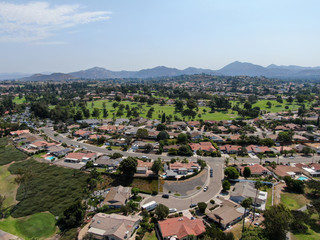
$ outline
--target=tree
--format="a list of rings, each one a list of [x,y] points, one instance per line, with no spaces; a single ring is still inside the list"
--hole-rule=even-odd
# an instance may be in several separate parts
[[[63,216],[59,218],[58,223],[62,228],[63,229],[68,229],[80,226],[81,222],[82,223],[84,216],[84,210],[82,205],[80,201],[77,202],[70,206],[63,212]]]
[[[156,207],[155,211],[155,215],[156,214],[159,220],[163,220],[164,219],[168,216],[169,212],[169,208],[166,206],[162,204],[160,204]]]
[[[153,145],[150,143],[149,143],[145,145],[144,152],[146,153],[150,153],[153,149]]]
[[[136,136],[137,138],[142,139],[147,138],[148,136],[148,130],[144,128],[139,128],[137,131]]]
[[[132,157],[129,157],[120,162],[119,169],[124,175],[132,176],[136,171],[136,169],[138,164],[136,159]]]
[[[131,191],[132,191],[133,197],[136,197],[139,193],[140,192],[139,188],[135,187],[133,187]]]
[[[310,153],[312,153],[312,149],[309,147],[304,147],[302,150],[303,154],[307,156],[309,156]]]
[[[98,118],[100,115],[100,109],[96,108],[95,107],[92,113],[92,116]]]
[[[248,101],[244,103],[244,108],[247,109],[247,110],[252,108],[251,102],[250,104]]]
[[[298,193],[303,194],[304,192],[305,185],[303,181],[299,180],[293,179],[289,176],[285,176],[284,179],[285,182],[289,191],[292,191]]]
[[[284,206],[283,204],[278,204],[280,205],[276,205],[272,206],[264,212],[264,219],[263,223],[265,227],[265,232],[269,239],[285,240],[286,238],[286,234],[292,221],[292,215],[289,209]]]
[[[269,100],[266,104],[268,108],[271,108],[272,104]]]
[[[186,144],[188,141],[188,135],[184,133],[180,133],[178,136],[177,141],[178,139],[178,143],[182,144]]]
[[[234,240],[234,238],[233,233],[229,232],[230,233],[225,233],[214,224],[211,225],[206,227],[206,231],[204,235],[204,240]]]
[[[243,217],[243,227],[242,232],[244,232],[245,222],[246,211],[252,204],[253,203],[252,198],[249,198],[251,197],[245,199],[241,202],[241,206],[245,209]]]
[[[162,163],[160,158],[154,161],[152,166],[151,169],[157,176],[159,172],[162,168]]]
[[[163,113],[161,119],[161,123],[165,123],[166,121],[166,115],[167,114]]]
[[[3,210],[4,202],[6,198],[5,196],[0,195],[0,220],[2,218],[4,214]]]
[[[224,172],[224,173],[228,180],[229,179],[238,179],[240,174],[239,173],[235,167],[227,167]]]
[[[282,142],[290,142],[292,141],[293,133],[292,131],[287,131],[289,132],[280,132],[278,135],[278,140]]]
[[[230,190],[231,185],[229,181],[228,180],[224,180],[222,185],[223,189],[223,191],[227,191]]]
[[[177,152],[178,155],[185,156],[192,156],[193,154],[193,153],[189,146],[185,145],[181,145],[183,146],[180,146]]]
[[[161,123],[159,124],[158,124],[156,128],[158,130],[156,131],[161,131],[166,130],[166,125],[162,123]]]
[[[157,135],[157,140],[160,140],[158,141],[163,140],[169,139],[169,135],[166,131],[162,131],[158,133],[160,134]]]
[[[249,167],[245,167],[243,171],[243,175],[245,178],[249,178],[251,175],[251,171]]]
[[[198,205],[199,210],[201,213],[205,213],[206,207],[207,209],[207,204],[204,202],[200,202],[196,205]]]

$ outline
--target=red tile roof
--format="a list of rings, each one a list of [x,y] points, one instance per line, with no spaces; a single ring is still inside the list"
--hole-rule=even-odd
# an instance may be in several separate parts
[[[196,151],[201,150],[209,152],[216,151],[216,148],[213,146],[212,146],[211,142],[202,142],[198,143],[190,143],[189,145],[193,151]]]
[[[199,235],[203,234],[206,230],[204,225],[201,219],[197,219],[191,220],[185,216],[181,217],[180,217],[168,219],[161,221],[159,221],[159,227],[161,231],[162,235],[163,238],[167,238],[171,236],[175,236],[179,239],[181,239],[189,235],[199,236]]]

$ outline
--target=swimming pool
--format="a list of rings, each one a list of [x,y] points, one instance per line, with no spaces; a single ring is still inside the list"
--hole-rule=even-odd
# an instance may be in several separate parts
[[[51,156],[49,157],[46,158],[46,159],[51,161],[55,159],[55,157]]]
[[[297,180],[305,181],[309,179],[308,178],[303,176],[299,177]]]

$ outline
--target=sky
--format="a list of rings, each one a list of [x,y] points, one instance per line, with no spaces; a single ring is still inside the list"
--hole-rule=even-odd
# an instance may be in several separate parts
[[[160,0],[54,0],[41,1],[0,0],[0,73],[22,72],[27,73],[50,72],[72,72],[97,66],[112,70],[137,70],[159,66],[174,67],[180,69],[191,67],[205,68],[216,70],[234,61],[249,62],[265,66],[270,64],[285,65],[320,66],[320,0]]]

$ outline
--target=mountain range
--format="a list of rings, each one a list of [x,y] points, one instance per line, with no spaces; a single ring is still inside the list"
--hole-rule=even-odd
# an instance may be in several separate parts
[[[145,78],[170,77],[182,75],[204,74],[230,76],[238,76],[242,75],[249,76],[263,76],[271,78],[294,79],[320,79],[320,67],[304,67],[292,65],[288,66],[280,66],[272,64],[266,67],[249,63],[236,61],[218,70],[214,70],[190,67],[183,70],[161,66],[149,69],[143,69],[139,71],[113,71],[98,67],[88,69],[75,72],[67,73],[37,74],[29,76],[24,76],[18,77],[20,73],[13,74],[10,76],[10,74],[2,75],[0,73],[0,80],[7,79],[15,79],[25,81],[47,81],[52,80],[54,81],[80,79],[96,79],[119,78]],[[10,78],[2,78],[6,76]]]

